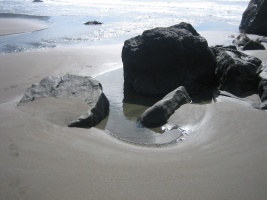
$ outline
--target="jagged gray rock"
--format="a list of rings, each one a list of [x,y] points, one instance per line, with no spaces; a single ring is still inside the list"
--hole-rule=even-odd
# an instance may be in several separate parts
[[[184,86],[189,93],[198,92],[214,85],[215,81],[214,71],[215,69],[215,58],[207,43],[206,39],[200,36],[194,28],[189,23],[183,23],[165,28],[156,28],[144,31],[143,34],[125,41],[122,51],[122,58],[123,64],[125,85],[132,86],[138,93],[153,94],[166,94],[172,91],[179,86]]]
[[[109,114],[109,102],[102,90],[102,86],[97,80],[87,77],[72,75],[67,74],[61,77],[51,76],[46,77],[37,84],[33,84],[30,88],[29,87],[20,101],[19,104],[26,103],[34,100],[40,98],[52,97],[61,99],[70,98],[78,98],[83,100],[89,105],[89,109],[86,114],[81,116],[75,121],[69,122],[68,126],[73,127],[91,127],[96,125]]]
[[[236,37],[233,41],[233,45],[234,44],[238,46],[244,46],[248,41],[249,43],[250,39],[245,33],[242,33]]]
[[[243,31],[247,33],[262,35],[267,35],[267,0],[251,0],[248,5],[247,9],[244,12],[242,18],[242,20],[239,27],[241,31]]]
[[[239,96],[248,92],[256,91],[258,83],[257,71],[260,66],[262,61],[256,57],[250,56],[238,51],[227,48],[213,47],[212,49],[216,57],[217,62],[215,72],[220,90],[224,90],[229,92],[235,95]]]
[[[149,127],[153,127],[165,124],[171,115],[181,106],[186,103],[192,102],[191,101],[191,99],[188,94],[186,90],[186,89],[182,86],[168,94],[161,100],[153,105],[153,106],[149,108],[140,116],[139,120],[142,125]]]

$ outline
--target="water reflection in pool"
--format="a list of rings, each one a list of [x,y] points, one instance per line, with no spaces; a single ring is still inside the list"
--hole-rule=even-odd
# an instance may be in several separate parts
[[[103,87],[103,90],[110,102],[110,113],[107,119],[100,123],[97,127],[104,129],[111,134],[119,139],[130,143],[142,145],[161,145],[170,143],[175,142],[180,138],[183,133],[177,126],[172,126],[170,123],[164,126],[151,129],[146,128],[137,122],[137,120],[146,109],[151,106],[162,97],[154,97],[141,95],[134,92],[124,92],[123,68],[119,69],[115,70],[96,77],[96,79],[100,81]]]

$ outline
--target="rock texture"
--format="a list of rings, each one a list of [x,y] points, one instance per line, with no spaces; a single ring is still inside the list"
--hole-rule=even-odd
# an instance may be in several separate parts
[[[237,50],[237,47],[234,45],[216,45],[215,47],[222,48],[226,49]],[[215,46],[211,47],[213,48]]]
[[[260,42],[251,40],[249,41],[244,45],[243,50],[265,50],[265,48]]]
[[[242,50],[265,50],[265,49],[264,45],[261,44],[262,40],[263,42],[265,37],[259,38],[255,41],[254,40],[250,40],[250,38],[245,34],[247,33],[241,33],[240,35],[236,37],[233,41],[233,45],[234,44],[237,46],[243,46]]]
[[[180,24],[165,28],[157,28],[150,30],[144,31],[143,34],[125,41],[122,51],[122,57],[124,73],[124,78],[126,85],[131,85],[138,93],[155,94],[166,94],[183,85],[189,93],[198,92],[214,85],[215,57],[210,49],[206,40],[198,34],[196,30],[189,24],[185,23],[180,23]]]
[[[169,118],[175,111],[177,109],[183,104],[191,102],[191,100],[185,88],[181,86],[175,90],[168,94],[160,101],[156,103],[151,107],[146,110],[141,116],[139,120],[144,126],[150,127],[154,127],[156,126],[165,124]]]
[[[247,33],[262,35],[267,35],[267,0],[251,0],[247,8],[244,12],[242,18],[242,20],[239,27],[241,31],[243,31]]]
[[[261,60],[255,57],[249,56],[243,53],[228,48],[214,47],[212,49],[216,57],[217,63],[215,73],[218,81],[219,89],[227,91],[235,95],[239,96],[248,92],[255,91],[257,88],[258,80],[257,75],[257,71],[261,64]]]
[[[89,105],[89,109],[85,115],[80,116],[77,120],[73,121],[68,124],[71,127],[91,127],[97,124],[109,114],[109,102],[108,100],[102,91],[102,86],[98,81],[93,79],[89,77],[85,77],[73,75],[68,74],[61,77],[49,76],[40,81],[40,83],[32,85],[26,92],[22,98],[19,104],[29,102],[34,100],[40,98],[52,97],[61,99],[66,98],[78,98],[83,100]]]
[[[258,84],[259,95],[261,99],[262,104],[261,105],[260,107],[263,109],[267,109],[267,62],[264,62],[262,65],[261,69],[260,67],[258,74],[259,72],[259,86]]]

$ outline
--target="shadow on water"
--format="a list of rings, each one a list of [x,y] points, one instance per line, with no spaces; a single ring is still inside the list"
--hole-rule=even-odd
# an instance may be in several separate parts
[[[165,124],[165,125],[153,128],[147,128],[143,126],[138,122],[138,118],[143,114],[145,110],[157,102],[162,99],[163,95],[159,96],[153,96],[140,94],[136,92],[131,88],[124,86],[123,69],[121,68],[101,75],[95,78],[101,82],[105,94],[109,100],[110,104],[110,115],[96,127],[105,130],[115,137],[121,140],[138,145],[157,146],[171,143],[175,143],[188,133],[178,124]],[[189,94],[192,100],[192,104],[196,104],[197,108],[202,105],[209,104],[216,102],[216,98],[220,95],[220,91],[212,88],[199,94]],[[190,113],[187,114],[191,117]]]
[[[214,90],[209,90],[211,91],[207,91],[200,93],[194,94],[190,94],[190,97],[192,101],[192,103],[197,104],[207,104],[211,103],[214,99]]]
[[[241,98],[244,94],[241,96],[236,96],[228,92],[218,90],[213,87],[206,88],[203,92],[194,94],[189,94],[192,100],[191,104],[187,104],[182,106],[169,118],[168,123],[158,127],[151,128],[147,128],[138,122],[138,118],[143,114],[145,110],[157,102],[162,99],[163,95],[159,96],[153,96],[140,94],[136,92],[131,88],[125,87],[122,68],[97,76],[96,80],[100,81],[103,87],[103,91],[109,100],[110,104],[110,115],[95,127],[104,130],[120,140],[133,144],[145,146],[160,146],[177,143],[177,141],[183,140],[184,137],[192,131],[196,131],[196,127],[200,126],[203,122],[207,123],[205,119],[209,106],[215,102],[220,98],[225,97],[244,102],[249,104],[249,99]],[[256,102],[252,98],[251,103]]]
[[[140,145],[155,146],[176,142],[183,134],[179,127],[169,124],[159,127],[149,129],[144,127],[139,123],[137,122],[139,118],[144,111],[162,98],[162,96],[153,96],[141,95],[132,90],[124,89],[123,68],[116,70],[112,71],[99,76],[96,79],[101,82],[105,94],[110,102],[110,112],[109,117],[99,124],[97,127],[105,130],[115,137],[126,142]]]
[[[151,96],[153,95],[146,95],[138,93],[131,87],[127,85],[124,82],[124,86],[123,93],[124,91],[123,106],[123,112],[126,118],[130,120],[132,119],[136,119],[136,116],[141,116],[145,110],[149,107],[150,107],[164,97],[162,96],[164,95]],[[139,105],[139,109],[136,109],[136,105]]]

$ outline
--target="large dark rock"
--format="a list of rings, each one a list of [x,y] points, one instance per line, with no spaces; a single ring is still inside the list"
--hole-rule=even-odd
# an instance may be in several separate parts
[[[247,33],[262,35],[267,35],[267,0],[251,0],[247,8],[244,12],[242,18],[242,20],[239,27],[241,31],[245,31]]]
[[[26,103],[34,100],[40,98],[52,97],[61,99],[74,98],[78,98],[83,100],[89,105],[89,109],[86,114],[81,116],[76,120],[69,123],[68,126],[73,127],[91,127],[97,124],[109,114],[109,102],[108,100],[102,91],[102,86],[98,81],[93,79],[89,77],[85,77],[73,75],[68,74],[61,77],[49,76],[40,81],[38,84],[34,84],[26,91],[19,104]]]
[[[154,127],[156,126],[165,124],[171,115],[181,106],[186,103],[192,102],[186,90],[183,86],[182,86],[168,94],[160,101],[156,103],[151,107],[146,110],[141,116],[138,120],[145,126],[150,127]]]
[[[258,84],[259,95],[261,99],[262,104],[261,107],[265,109],[267,109],[267,62],[263,62],[265,63],[262,63],[262,67],[260,68],[258,73],[259,75],[259,86]]]
[[[143,34],[125,41],[122,51],[122,57],[124,73],[124,80],[126,84],[132,86],[138,93],[155,94],[165,94],[170,92],[180,86],[184,86],[189,93],[198,92],[214,85],[215,57],[210,49],[206,40],[198,34],[196,30],[189,24],[185,23],[180,23],[180,24],[165,28],[157,28],[150,30],[144,31]]]
[[[235,95],[240,96],[249,92],[256,91],[258,82],[257,73],[258,68],[261,66],[261,60],[255,57],[247,55],[241,52],[227,48],[214,47],[212,49],[216,57],[217,63],[215,73],[218,81],[219,89],[222,90],[227,91]]]
[[[249,41],[244,45],[243,50],[265,50],[265,48],[260,42],[251,40]]]

